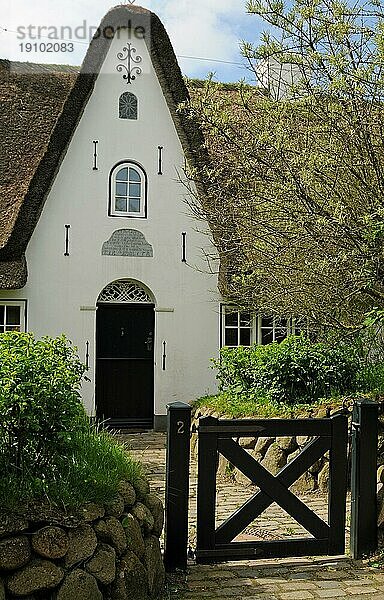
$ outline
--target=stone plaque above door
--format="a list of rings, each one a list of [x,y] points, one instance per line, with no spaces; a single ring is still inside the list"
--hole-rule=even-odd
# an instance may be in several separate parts
[[[101,254],[103,255],[118,256],[141,257],[153,257],[153,247],[146,239],[142,232],[132,229],[120,229],[113,232],[109,240],[103,243]]]

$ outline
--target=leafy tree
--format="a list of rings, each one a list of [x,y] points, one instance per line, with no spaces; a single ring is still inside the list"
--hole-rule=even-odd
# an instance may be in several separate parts
[[[211,160],[197,172],[190,173],[205,184],[205,197],[203,203],[191,192],[190,203],[196,214],[210,222],[214,241],[221,258],[221,288],[226,297],[238,304],[277,314],[305,316],[313,321],[344,330],[356,330],[382,312],[384,307],[384,159],[383,115],[384,77],[384,15],[382,3],[373,1],[349,3],[330,0],[294,0],[289,6],[278,0],[249,0],[247,4],[248,13],[263,20],[268,26],[259,46],[243,42],[242,50],[254,75],[256,86],[240,84],[235,91],[227,91],[210,79],[203,89],[193,91],[190,118],[200,119],[205,135],[207,149]]]

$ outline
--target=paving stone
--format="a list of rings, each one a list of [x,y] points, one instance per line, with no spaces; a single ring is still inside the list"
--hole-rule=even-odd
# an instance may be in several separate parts
[[[345,590],[346,593],[351,595],[364,594],[371,594],[378,591],[377,589],[370,586],[371,587],[359,586],[356,586],[352,587],[346,587]]]
[[[288,592],[288,591],[301,590],[312,590],[317,588],[316,584],[312,582],[306,581],[303,581],[299,582],[284,582],[286,583],[280,585],[279,588],[280,590]]]
[[[307,591],[290,591],[292,592],[282,593],[279,595],[281,599],[282,600],[309,600],[315,598],[315,597],[311,592]]]
[[[320,590],[316,590],[316,597],[323,598],[345,598],[346,594],[344,589],[324,589]]]
[[[342,585],[340,582],[336,581],[316,581],[316,586],[320,588],[321,589],[343,589]]]

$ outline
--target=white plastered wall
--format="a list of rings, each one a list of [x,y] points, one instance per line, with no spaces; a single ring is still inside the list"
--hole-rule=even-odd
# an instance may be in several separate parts
[[[216,276],[209,274],[203,251],[209,250],[209,237],[197,231],[200,226],[191,216],[184,201],[185,189],[178,180],[184,161],[183,151],[144,41],[135,39],[134,45],[142,59],[143,73],[129,86],[117,71],[117,54],[123,47],[128,34],[120,32],[120,39],[113,40],[92,94],[49,194],[43,212],[27,249],[28,283],[22,290],[1,292],[0,298],[28,299],[28,330],[39,336],[65,334],[78,346],[80,357],[84,360],[87,340],[90,352],[89,382],[83,385],[84,402],[89,413],[94,413],[95,329],[97,296],[107,284],[117,279],[128,278],[141,282],[151,290],[156,302],[155,357],[155,415],[165,415],[167,402],[188,401],[215,390],[214,374],[210,367],[210,358],[217,355],[219,343],[219,301]],[[108,181],[111,168],[121,160],[133,160],[141,164],[148,176],[148,211],[146,219],[108,217]],[[102,246],[116,229],[139,229],[153,248],[154,257],[101,256]],[[139,117],[138,121],[118,119],[118,99],[124,91],[134,92],[139,101]],[[181,261],[181,232],[187,232],[187,265]],[[70,225],[70,256],[64,256],[65,224]],[[93,170],[93,140],[98,140],[98,170]],[[158,175],[158,146],[163,146],[163,175]],[[167,369],[162,371],[162,343],[167,341]]]

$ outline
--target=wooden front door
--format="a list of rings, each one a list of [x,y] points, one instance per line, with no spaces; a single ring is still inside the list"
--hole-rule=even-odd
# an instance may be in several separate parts
[[[141,304],[100,304],[97,309],[96,322],[96,405],[97,417],[102,420],[107,420],[111,425],[146,428],[153,428],[154,393],[154,306]]]

